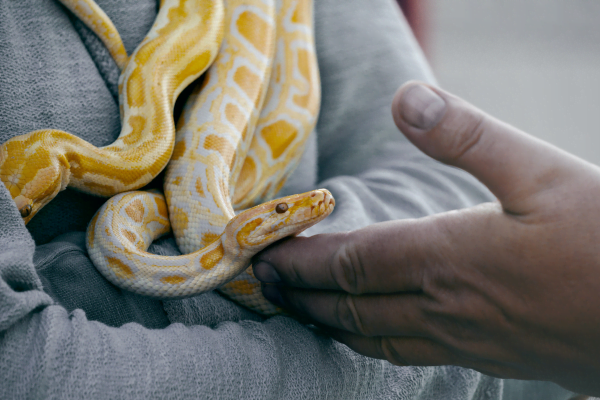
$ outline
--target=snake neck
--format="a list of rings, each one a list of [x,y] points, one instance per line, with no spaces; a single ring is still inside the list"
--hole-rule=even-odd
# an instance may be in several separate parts
[[[105,277],[117,285],[140,294],[165,298],[186,297],[217,288],[247,268],[253,255],[275,241],[303,230],[329,215],[335,203],[327,190],[316,190],[271,201],[239,214],[230,221],[221,235],[211,243],[192,253],[174,257],[151,254],[146,251],[151,242],[168,231],[170,218],[166,210],[166,202],[161,194],[146,192],[131,192],[118,195],[110,199],[98,212],[88,228],[87,243],[88,250],[94,264]]]

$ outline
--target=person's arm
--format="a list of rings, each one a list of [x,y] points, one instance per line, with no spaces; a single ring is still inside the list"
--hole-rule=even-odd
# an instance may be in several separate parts
[[[264,287],[264,294],[276,303],[309,317],[339,340],[362,354],[387,360],[398,365],[456,365],[475,369],[493,376],[554,381],[567,388],[592,395],[600,395],[600,301],[600,261],[598,242],[600,238],[600,169],[491,117],[462,100],[434,87],[413,83],[402,87],[394,99],[393,112],[397,126],[424,153],[447,164],[462,168],[480,179],[497,197],[499,201],[424,218],[378,224],[352,232],[291,239],[267,249],[255,259],[255,275],[266,282],[280,283]]]

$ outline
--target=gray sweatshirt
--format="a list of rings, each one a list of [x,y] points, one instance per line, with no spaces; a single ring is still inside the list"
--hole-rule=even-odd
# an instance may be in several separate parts
[[[87,222],[104,200],[66,189],[25,227],[5,187],[0,184],[0,399],[74,398],[139,399],[160,398],[289,399],[499,399],[502,395],[502,381],[459,367],[396,367],[386,362],[364,357],[290,318],[279,316],[266,320],[212,292],[184,300],[162,301],[141,297],[119,290],[100,276],[88,258],[83,239]],[[494,198],[481,184],[467,174],[429,159],[412,146],[394,126],[389,108],[395,90],[408,79],[435,80],[393,0],[315,0],[316,39],[323,94],[320,117],[300,165],[282,192],[291,193],[318,187],[328,188],[336,198],[337,208],[331,217],[309,230],[307,234],[348,230],[391,219],[413,218],[474,205]],[[53,128],[66,130],[100,146],[113,142],[120,132],[116,86],[119,70],[96,37],[54,0],[0,0],[0,142],[36,129]],[[117,26],[130,53],[145,35],[156,16],[157,0],[96,0]],[[152,246],[153,253],[179,254],[173,240],[168,236]]]

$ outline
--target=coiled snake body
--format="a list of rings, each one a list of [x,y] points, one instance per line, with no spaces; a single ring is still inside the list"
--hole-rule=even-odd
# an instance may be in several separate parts
[[[108,17],[90,0],[62,0],[64,4],[86,23],[104,42],[119,66],[125,66],[119,83],[124,129],[116,143],[91,154],[109,154],[108,160],[94,160],[86,150],[92,146],[65,133],[51,133],[65,143],[47,142],[38,138],[54,131],[37,132],[12,139],[2,147],[0,168],[24,168],[21,154],[10,164],[16,143],[30,159],[37,159],[30,151],[38,146],[59,152],[59,185],[36,196],[27,186],[38,186],[45,168],[39,168],[18,183],[12,174],[7,185],[22,212],[30,204],[28,220],[67,183],[81,190],[104,196],[131,189],[133,183],[124,184],[122,174],[132,169],[138,174],[129,180],[139,187],[158,173],[173,148],[171,129],[173,104],[180,91],[203,71],[203,62],[210,65],[203,82],[191,95],[177,127],[177,135],[165,178],[165,198],[158,192],[130,192],[113,197],[97,213],[88,227],[87,244],[91,259],[104,276],[118,286],[145,295],[163,298],[186,297],[220,287],[221,292],[248,307],[268,315],[279,311],[261,296],[259,283],[247,268],[251,257],[272,242],[303,230],[330,215],[335,203],[330,193],[323,189],[270,201],[235,215],[234,208],[242,209],[272,198],[298,163],[305,141],[315,125],[319,107],[320,89],[312,26],[312,1],[306,0],[231,0],[225,2],[201,0],[164,0],[153,28],[131,58],[127,59],[122,42]],[[151,242],[172,229],[183,255],[176,257],[157,256],[146,251]],[[182,52],[179,58],[159,58],[158,53],[173,53]],[[153,104],[142,117],[139,111],[144,100]],[[69,148],[72,142],[80,144],[80,148],[60,154],[61,147]],[[222,35],[223,40],[217,55],[211,50]],[[204,31],[185,31],[185,27],[203,27]],[[113,170],[105,166],[116,158]]]
[[[150,31],[126,64],[120,79],[120,103],[122,111],[122,130],[118,139],[110,146],[98,148],[74,135],[58,130],[42,130],[11,138],[0,147],[0,177],[10,192],[26,223],[61,190],[69,186],[90,194],[108,196],[142,187],[151,181],[166,165],[172,153],[175,136],[175,128],[172,114],[175,101],[182,90],[202,74],[210,65],[218,53],[223,33],[224,8],[221,0],[166,0]],[[62,2],[83,13],[95,14],[96,10],[74,7],[90,1],[63,0]],[[96,23],[90,23],[92,28],[102,27]],[[90,17],[83,22],[98,20]]]

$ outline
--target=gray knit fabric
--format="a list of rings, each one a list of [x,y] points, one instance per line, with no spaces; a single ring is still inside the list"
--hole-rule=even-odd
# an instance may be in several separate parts
[[[266,320],[212,292],[186,300],[163,302],[126,293],[108,283],[93,267],[85,250],[83,229],[103,200],[68,190],[62,193],[25,227],[6,189],[0,184],[0,399],[74,398],[139,399],[158,398],[295,399],[501,399],[502,381],[457,367],[395,367],[386,362],[363,357],[289,317],[277,317]],[[418,79],[433,82],[433,78],[393,0],[317,0],[315,4],[316,37],[323,92],[322,109],[316,133],[311,138],[300,167],[283,192],[297,192],[316,186],[329,188],[337,199],[337,209],[330,218],[310,230],[309,234],[353,229],[384,220],[417,217],[472,205],[492,199],[488,191],[467,174],[432,161],[417,151],[395,128],[389,110],[393,93],[405,80]],[[38,128],[59,128],[82,137],[98,146],[113,142],[120,128],[115,81],[118,71],[98,39],[54,0],[0,0],[0,142]],[[96,0],[118,27],[129,52],[141,41],[156,15],[156,0]],[[152,245],[152,252],[166,255],[179,253],[169,236]]]

